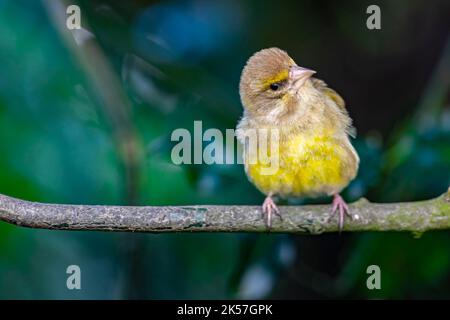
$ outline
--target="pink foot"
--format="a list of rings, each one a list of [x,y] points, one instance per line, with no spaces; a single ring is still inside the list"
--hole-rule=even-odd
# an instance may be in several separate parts
[[[272,215],[273,213],[280,217],[281,220],[281,215],[276,205],[272,199],[270,195],[269,194],[264,201],[262,206],[263,218],[267,217],[266,222],[267,228],[271,228],[272,219]]]
[[[329,219],[331,219],[339,210],[339,232],[341,232],[343,228],[344,222],[344,216],[346,215],[351,219],[352,217],[349,212],[349,210],[348,206],[341,196],[339,194],[335,194],[333,199],[332,206],[332,211]]]

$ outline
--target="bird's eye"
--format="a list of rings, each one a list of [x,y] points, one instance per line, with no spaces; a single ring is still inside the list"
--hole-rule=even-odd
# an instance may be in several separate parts
[[[276,91],[280,88],[280,84],[278,83],[272,83],[271,85],[270,83],[270,88],[272,91]]]

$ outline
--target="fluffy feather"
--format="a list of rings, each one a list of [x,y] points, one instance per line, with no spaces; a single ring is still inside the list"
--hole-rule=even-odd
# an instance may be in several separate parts
[[[257,188],[267,195],[293,196],[297,197],[306,196],[330,195],[339,193],[356,175],[360,159],[349,141],[349,136],[352,132],[351,120],[346,110],[344,99],[320,79],[309,78],[300,85],[289,77],[289,69],[296,65],[287,53],[277,48],[270,48],[258,52],[250,58],[243,70],[240,83],[240,96],[245,111],[238,125],[238,140],[245,145],[246,130],[278,130],[280,139],[279,144],[278,170],[271,174],[267,174],[267,169],[274,163],[264,163],[259,160],[254,163],[249,163],[248,159],[253,159],[248,147],[244,148],[247,155],[245,165],[247,175]],[[272,83],[278,83],[280,88],[274,91],[269,88]]]

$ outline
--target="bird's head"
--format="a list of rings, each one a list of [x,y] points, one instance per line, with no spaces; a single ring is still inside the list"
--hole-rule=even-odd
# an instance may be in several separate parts
[[[305,68],[299,67],[289,55],[283,50],[276,48],[268,48],[255,53],[248,61],[241,74],[240,87],[240,94],[242,103],[244,107],[250,114],[261,115],[267,115],[271,114],[279,116],[289,114],[296,106],[297,99],[300,99],[299,91],[304,87],[308,80],[316,71]]]

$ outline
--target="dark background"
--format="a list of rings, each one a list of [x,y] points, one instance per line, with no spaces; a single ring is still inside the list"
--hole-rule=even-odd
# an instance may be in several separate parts
[[[29,200],[60,203],[166,205],[205,204],[262,204],[263,196],[247,181],[242,165],[174,165],[170,159],[172,131],[177,128],[193,129],[193,120],[203,120],[203,128],[234,128],[242,112],[237,88],[241,69],[252,52],[275,45],[286,50],[300,65],[318,70],[318,76],[343,95],[359,135],[354,142],[362,161],[358,177],[343,194],[350,202],[363,196],[372,201],[386,202],[428,199],[443,193],[450,184],[450,5],[448,1],[177,1],[80,1],[83,27],[91,33],[88,44],[78,45],[66,34],[64,2],[0,0],[0,193]],[[446,231],[422,234],[378,233],[308,236],[253,234],[169,234],[165,235],[31,230],[0,223],[0,299],[95,298],[107,299],[142,298],[150,299],[187,298],[450,298],[450,234]],[[66,288],[66,267],[72,264],[81,266],[83,290],[71,291]],[[381,267],[383,289],[371,291],[366,288],[366,268],[373,263]],[[373,3],[381,7],[381,30],[366,29],[366,8]]]

